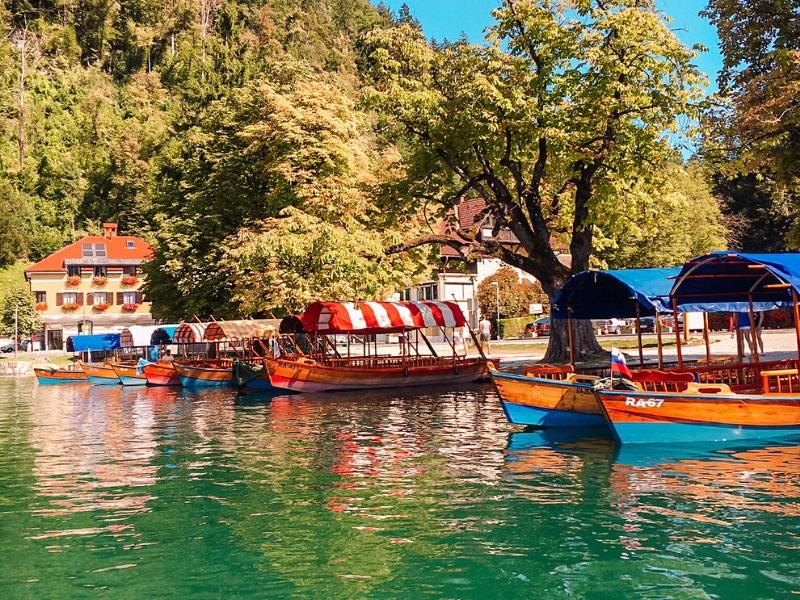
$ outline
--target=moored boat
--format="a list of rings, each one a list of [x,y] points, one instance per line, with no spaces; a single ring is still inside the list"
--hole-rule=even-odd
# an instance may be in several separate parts
[[[160,386],[181,386],[181,381],[173,362],[158,361],[160,362],[149,364],[143,367],[143,373],[149,385]]]
[[[86,375],[82,370],[65,368],[59,369],[51,369],[34,367],[34,373],[38,382],[43,385],[60,384],[88,383],[88,379]]]
[[[97,363],[84,363],[80,363],[81,368],[86,375],[90,383],[98,385],[116,385],[120,384],[120,379],[109,364],[105,363],[101,364]]]
[[[121,383],[126,386],[141,386],[147,384],[147,379],[143,372],[143,367],[134,365],[126,365],[118,363],[111,363],[111,367]]]
[[[467,326],[464,316],[457,302],[427,301],[423,302],[314,302],[300,318],[303,328],[304,344],[309,352],[267,359],[270,380],[273,387],[300,392],[318,392],[467,383],[487,377],[487,362],[486,358],[470,358],[457,352],[455,341],[456,330]],[[439,357],[423,332],[424,328],[438,328],[451,347],[452,355]],[[397,334],[399,353],[379,354],[377,335]],[[343,356],[336,348],[335,337],[345,338],[347,356]],[[351,342],[357,337],[355,348],[358,354],[351,355]],[[431,354],[422,353],[420,341],[424,342]]]
[[[174,367],[181,383],[185,387],[232,387],[234,384],[233,374],[231,365],[217,361],[208,363],[204,366],[180,364],[175,364]]]

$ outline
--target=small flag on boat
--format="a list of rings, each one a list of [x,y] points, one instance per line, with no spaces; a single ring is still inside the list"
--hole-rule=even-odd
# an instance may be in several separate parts
[[[612,376],[616,374],[628,378],[632,378],[632,374],[627,366],[625,358],[622,352],[614,346],[611,351],[611,370]]]

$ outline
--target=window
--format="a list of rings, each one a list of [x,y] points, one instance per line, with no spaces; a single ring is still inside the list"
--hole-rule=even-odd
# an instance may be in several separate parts
[[[101,243],[82,243],[82,253],[83,257],[105,257],[107,256],[105,244]]]
[[[138,271],[137,266],[133,265],[135,266],[123,266],[123,275],[128,276],[136,276]]]
[[[137,246],[136,245],[134,240],[127,240],[126,243],[126,247],[129,249],[133,249]]]
[[[434,300],[438,299],[438,284],[430,284],[422,286],[421,285],[422,299],[427,300]]]
[[[80,266],[74,265],[69,265],[67,268],[67,275],[70,277],[75,276],[80,277],[81,275]]]
[[[78,304],[78,292],[64,292],[62,295],[63,304]]]
[[[39,291],[35,292],[36,303],[46,303],[47,299],[46,292],[40,291],[42,292]]]
[[[123,304],[138,304],[138,293],[134,291],[129,292],[123,292],[122,294]]]
[[[110,299],[110,294],[106,292],[95,292],[92,294],[93,300],[94,305],[102,304],[110,304],[111,300]]]
[[[94,268],[94,276],[97,277],[107,277],[107,268],[104,266],[97,266],[95,267]]]
[[[84,334],[88,335],[93,333],[93,324],[91,321],[83,321],[78,323],[78,334]]]

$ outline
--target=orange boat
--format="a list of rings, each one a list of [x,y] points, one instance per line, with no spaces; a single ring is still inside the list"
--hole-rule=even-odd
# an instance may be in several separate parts
[[[174,364],[174,368],[181,383],[184,387],[234,386],[232,363],[228,361],[210,361],[202,365]]]
[[[39,384],[45,385],[75,383],[88,383],[88,377],[82,370],[72,369],[56,369],[34,368],[34,372]]]
[[[120,384],[120,379],[109,364],[105,363],[101,364],[97,363],[80,363],[81,368],[87,376],[90,383],[101,385],[116,385]]]
[[[159,361],[159,362],[146,365],[143,369],[143,373],[149,385],[166,386],[181,385],[181,381],[175,368],[175,364],[172,362]]]
[[[295,355],[266,359],[270,382],[276,388],[302,392],[314,392],[467,383],[487,377],[487,362],[485,358],[469,358],[457,352],[456,330],[466,326],[466,319],[456,302],[427,301],[423,302],[317,302],[309,306],[300,319],[305,336],[309,338],[307,347],[314,350],[310,355]],[[438,328],[452,347],[452,356],[438,356],[423,332],[422,328]],[[396,334],[400,353],[379,355],[377,335]],[[346,338],[347,356],[342,356],[336,345],[337,338]],[[420,336],[431,353],[427,355],[420,351]],[[446,327],[451,329],[451,335],[447,336]]]

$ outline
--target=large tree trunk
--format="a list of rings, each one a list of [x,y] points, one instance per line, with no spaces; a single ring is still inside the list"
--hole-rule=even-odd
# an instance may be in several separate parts
[[[573,320],[573,337],[575,361],[579,362],[607,356],[608,352],[604,350],[597,341],[590,321],[584,320]],[[567,320],[559,319],[552,319],[551,324],[550,337],[546,353],[543,362],[550,364],[566,364],[570,362],[570,356]]]

